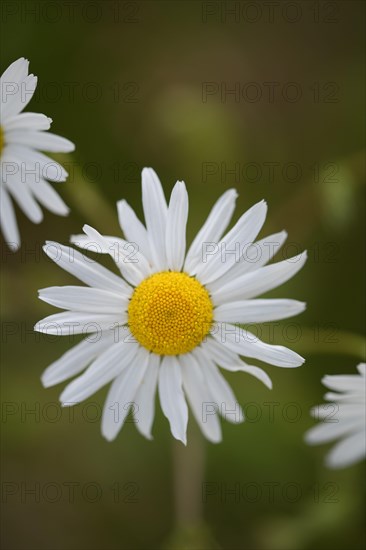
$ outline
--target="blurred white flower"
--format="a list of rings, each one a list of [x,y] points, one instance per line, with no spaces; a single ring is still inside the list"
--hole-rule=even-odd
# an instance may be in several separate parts
[[[340,439],[326,457],[326,466],[334,469],[347,467],[365,458],[366,454],[366,421],[365,398],[365,375],[366,363],[360,363],[357,368],[360,374],[348,375],[329,375],[322,378],[322,383],[332,391],[325,394],[324,398],[332,403],[320,405],[313,408],[311,413],[315,418],[322,419],[322,423],[309,430],[305,436],[306,442],[311,445],[321,444]]]
[[[204,435],[212,442],[221,441],[221,429],[218,413],[231,422],[243,422],[243,413],[230,387],[218,368],[249,373],[271,388],[271,379],[261,368],[247,364],[239,356],[244,356],[282,367],[298,367],[305,361],[298,354],[284,347],[266,344],[249,332],[230,323],[259,323],[287,318],[304,311],[305,303],[287,299],[253,299],[285,282],[298,272],[306,260],[306,254],[265,266],[285,240],[286,232],[273,235],[253,244],[265,221],[267,207],[264,200],[250,208],[222,239],[234,211],[237,192],[230,189],[219,198],[186,254],[186,226],[188,214],[188,196],[184,182],[175,183],[168,206],[159,180],[153,169],[145,168],[142,173],[142,199],[146,225],[142,224],[130,206],[123,200],[118,203],[119,221],[126,240],[116,237],[105,237],[89,226],[84,226],[85,235],[73,236],[72,242],[84,248],[110,254],[123,276],[118,276],[71,248],[49,242],[43,249],[50,258],[91,288],[76,286],[52,287],[40,290],[40,299],[68,311],[50,316],[37,323],[35,330],[50,334],[70,334],[70,327],[74,333],[94,333],[91,341],[86,338],[46,369],[42,379],[44,386],[51,386],[87,370],[66,387],[60,398],[63,405],[71,405],[83,401],[108,383],[112,383],[105,405],[102,420],[102,433],[109,440],[115,439],[132,405],[135,415],[137,429],[149,439],[154,416],[155,393],[157,388],[162,409],[169,421],[173,436],[185,443],[188,417],[186,398]],[[236,248],[240,244],[240,257],[229,252]]]
[[[1,171],[0,194],[0,219],[1,229],[5,240],[11,249],[15,250],[19,247],[21,242],[14,210],[10,197],[16,202],[28,218],[34,223],[42,222],[43,214],[39,204],[57,215],[67,215],[69,210],[63,201],[53,188],[46,180],[57,182],[66,180],[68,174],[61,165],[39,151],[56,152],[69,152],[74,150],[74,144],[62,137],[46,132],[50,127],[52,120],[43,114],[37,113],[22,113],[34,94],[38,79],[32,74],[28,74],[28,60],[20,58],[9,66],[0,78],[1,104],[0,131],[0,157]]]

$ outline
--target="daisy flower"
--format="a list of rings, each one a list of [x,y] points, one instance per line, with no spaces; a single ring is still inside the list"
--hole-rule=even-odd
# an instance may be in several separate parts
[[[334,469],[347,467],[365,458],[366,454],[366,419],[365,392],[366,364],[362,363],[357,366],[359,374],[347,375],[329,375],[322,378],[322,383],[331,391],[325,394],[324,398],[331,403],[315,406],[311,412],[312,416],[323,421],[322,423],[310,429],[306,434],[305,439],[308,444],[315,445],[329,442],[340,439],[326,457],[326,466]]]
[[[16,217],[10,197],[15,201],[27,217],[34,223],[42,222],[43,215],[40,205],[58,215],[67,215],[69,210],[63,201],[53,188],[46,180],[57,182],[66,180],[68,174],[60,165],[39,151],[56,152],[69,152],[74,150],[74,144],[62,137],[46,132],[50,127],[52,120],[41,113],[22,112],[34,94],[38,79],[32,74],[28,74],[28,60],[20,58],[9,66],[0,78],[1,102],[0,141],[0,157],[1,171],[0,194],[0,221],[2,233],[10,248],[14,250],[18,249],[20,245],[20,239]]]
[[[234,423],[243,422],[244,415],[231,389],[219,369],[247,372],[271,388],[271,379],[261,368],[246,363],[240,356],[257,359],[279,367],[298,367],[305,361],[298,354],[284,347],[267,344],[234,323],[257,323],[287,318],[303,311],[304,303],[287,299],[252,299],[257,295],[270,290],[285,282],[298,272],[306,260],[306,254],[265,266],[287,237],[285,232],[270,236],[253,244],[265,220],[267,208],[264,200],[250,208],[224,236],[234,211],[237,192],[229,189],[218,200],[186,253],[186,226],[188,214],[188,196],[184,182],[178,181],[174,187],[168,205],[157,174],[150,167],[142,171],[142,196],[145,226],[125,200],[118,202],[118,217],[125,239],[102,235],[89,226],[84,226],[85,235],[72,236],[72,242],[82,248],[110,254],[121,272],[118,276],[72,248],[49,242],[43,249],[49,257],[88,286],[51,287],[39,291],[40,298],[52,305],[67,310],[41,320],[35,327],[36,331],[52,334],[93,333],[47,368],[42,377],[43,386],[51,386],[79,374],[59,396],[63,406],[79,403],[108,383],[112,382],[104,407],[102,419],[102,434],[110,441],[116,437],[131,407],[135,414],[137,430],[150,439],[154,413],[155,395],[158,390],[162,411],[169,421],[172,435],[185,444],[188,415],[187,400],[204,435],[212,442],[221,441],[221,428],[217,413]],[[230,252],[224,258],[222,252],[232,250],[237,243],[242,248],[240,258]]]

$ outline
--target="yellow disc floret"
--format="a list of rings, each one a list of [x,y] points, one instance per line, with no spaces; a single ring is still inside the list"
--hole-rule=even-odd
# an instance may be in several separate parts
[[[136,288],[132,296],[128,309],[128,322],[131,332],[138,342],[148,350],[160,355],[175,355],[187,353],[200,344],[209,331],[213,320],[213,306],[207,290],[194,278],[182,272],[161,272],[152,275],[140,283]]]
[[[0,155],[1,155],[4,145],[4,132],[1,126],[0,127]]]

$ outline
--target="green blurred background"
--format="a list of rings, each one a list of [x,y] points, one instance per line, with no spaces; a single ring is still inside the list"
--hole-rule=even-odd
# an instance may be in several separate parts
[[[8,550],[191,549],[295,550],[363,548],[364,472],[362,464],[342,471],[329,471],[322,465],[327,446],[311,448],[303,443],[303,434],[313,423],[307,412],[323,399],[322,375],[352,372],[363,358],[364,310],[364,114],[365,87],[364,2],[280,2],[271,12],[267,2],[134,1],[130,2],[2,2],[2,71],[21,55],[30,59],[30,70],[39,76],[38,92],[27,110],[43,112],[54,119],[52,131],[76,142],[74,155],[59,157],[71,173],[68,181],[57,187],[73,211],[65,220],[46,213],[43,223],[35,227],[17,210],[24,246],[17,254],[8,254],[2,240],[2,418],[3,548]],[[288,370],[265,366],[275,385],[272,393],[246,374],[233,373],[226,375],[251,420],[239,426],[223,423],[224,442],[217,446],[202,442],[191,418],[188,449],[173,443],[166,420],[158,407],[153,443],[143,439],[129,421],[116,441],[108,444],[100,435],[100,412],[106,389],[76,409],[73,422],[68,412],[55,407],[62,386],[44,390],[39,382],[43,369],[71,346],[69,339],[32,334],[33,323],[56,310],[37,300],[37,288],[76,282],[41,255],[40,247],[46,238],[64,243],[87,222],[103,233],[118,234],[115,201],[124,197],[141,215],[140,172],[143,166],[155,167],[168,193],[177,179],[186,181],[190,197],[189,240],[194,236],[215,200],[226,189],[235,186],[240,193],[236,216],[264,197],[270,205],[263,236],[287,228],[291,245],[283,250],[286,257],[308,248],[310,260],[296,278],[269,294],[274,297],[291,297],[309,302],[307,312],[294,320],[260,328],[263,340],[287,345],[307,357],[301,369]],[[224,94],[238,85],[239,96]],[[269,96],[269,83],[275,83],[273,98]],[[208,82],[212,93],[205,97]]]

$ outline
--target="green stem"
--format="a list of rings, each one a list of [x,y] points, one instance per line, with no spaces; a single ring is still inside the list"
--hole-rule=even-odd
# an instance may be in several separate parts
[[[109,233],[118,235],[119,230],[117,220],[116,209],[109,204],[105,199],[95,183],[86,179],[79,165],[78,166],[71,155],[53,155],[56,161],[63,165],[69,173],[69,177],[62,188],[67,203],[81,215],[85,223],[90,223],[105,235]]]
[[[174,473],[174,490],[176,527],[183,528],[199,525],[202,521],[202,485],[204,476],[205,458],[205,451],[203,438],[197,427],[190,425],[189,436],[187,447],[184,447],[181,442],[174,441],[173,457]]]

